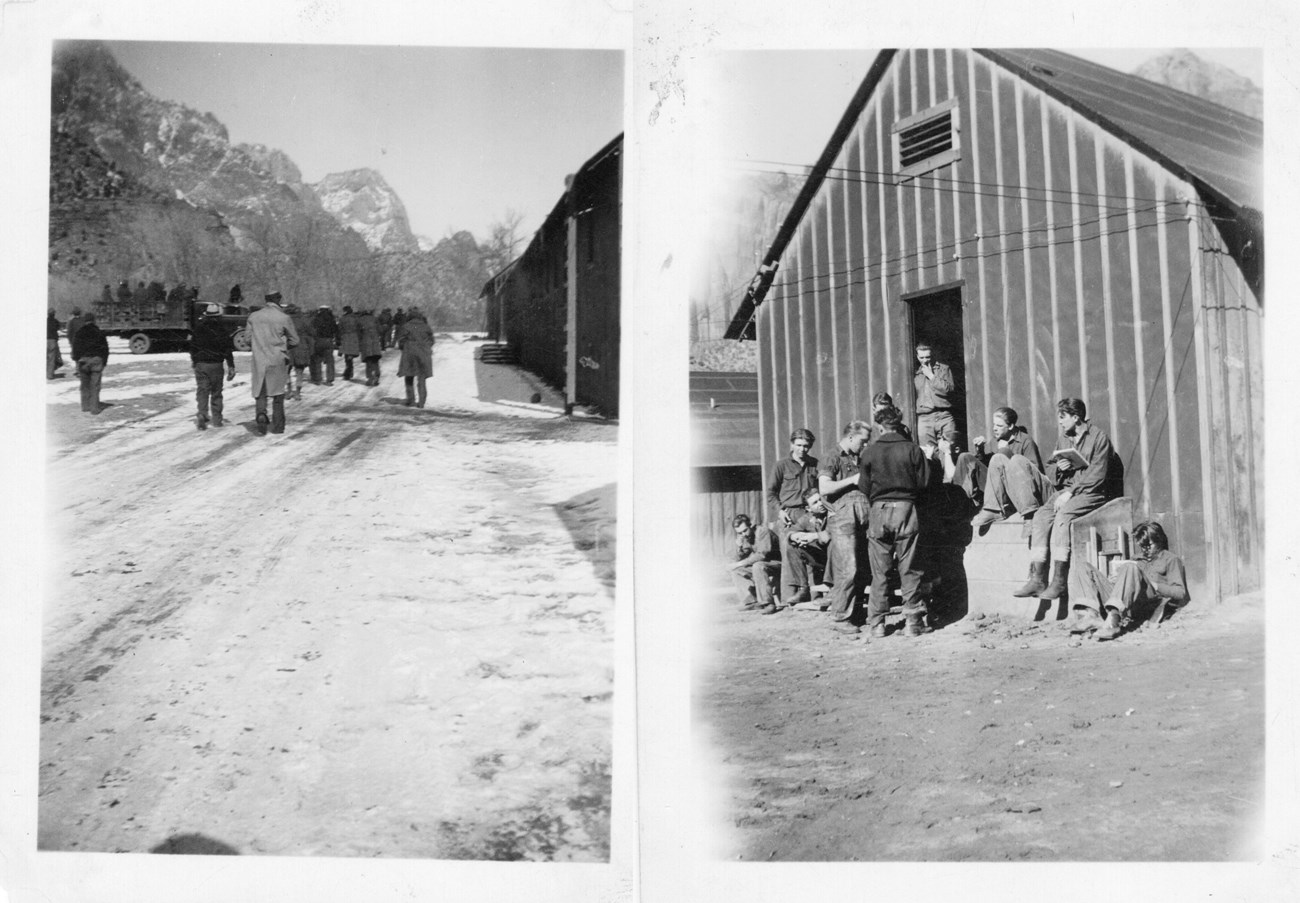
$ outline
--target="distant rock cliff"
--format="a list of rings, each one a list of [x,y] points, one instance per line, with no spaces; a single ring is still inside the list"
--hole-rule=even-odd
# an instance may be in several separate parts
[[[322,208],[329,213],[341,224],[362,236],[370,249],[386,251],[416,251],[421,249],[410,228],[405,208],[398,196],[377,171],[366,168],[328,175],[313,186]]]
[[[1148,80],[1171,87],[1216,103],[1258,119],[1262,119],[1263,103],[1263,90],[1248,78],[1223,65],[1203,59],[1188,49],[1180,49],[1152,59],[1138,67],[1133,74]]]

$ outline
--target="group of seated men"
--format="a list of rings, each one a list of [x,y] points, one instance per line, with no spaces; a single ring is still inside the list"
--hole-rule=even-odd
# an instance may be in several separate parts
[[[859,419],[847,423],[830,458],[820,462],[810,454],[816,438],[803,427],[790,433],[790,454],[776,465],[766,488],[767,501],[778,513],[776,521],[755,523],[744,513],[733,518],[737,554],[730,569],[744,608],[771,615],[786,608],[828,611],[834,630],[857,634],[863,621],[874,637],[887,637],[891,574],[902,595],[903,636],[920,636],[944,619],[944,612],[929,611],[925,598],[942,579],[944,555],[960,554],[972,531],[1017,513],[1030,524],[1030,566],[1027,582],[1013,595],[1054,600],[1066,595],[1070,566],[1070,524],[1115,496],[1110,438],[1088,420],[1084,401],[1065,397],[1057,404],[1059,443],[1046,463],[1012,407],[997,408],[992,421],[992,442],[978,436],[967,454],[950,412],[934,406],[930,383],[952,386],[945,365],[932,361],[929,347],[918,347],[918,439],[914,441],[891,397],[882,392],[873,398],[873,426]],[[1077,604],[1070,630],[1112,640],[1144,610],[1188,602],[1181,560],[1169,553],[1164,531],[1152,521],[1134,530],[1139,569],[1120,568],[1114,583],[1092,570],[1085,583],[1099,594],[1096,604]],[[821,599],[813,599],[813,589],[830,589]]]

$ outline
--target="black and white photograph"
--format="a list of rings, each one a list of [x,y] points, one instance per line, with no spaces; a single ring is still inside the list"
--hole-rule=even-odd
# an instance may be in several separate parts
[[[762,861],[1250,861],[1261,857],[1264,804],[1263,400],[1264,236],[1262,51],[1255,49],[996,50],[906,48],[856,52],[736,51],[713,60],[718,189],[691,289],[692,544],[697,585],[705,588],[692,705],[707,742],[721,830],[717,856]]]
[[[35,851],[63,853],[610,864],[612,843],[625,51],[589,47],[104,39],[55,36],[48,46],[48,303],[43,442],[45,554],[41,611]]]

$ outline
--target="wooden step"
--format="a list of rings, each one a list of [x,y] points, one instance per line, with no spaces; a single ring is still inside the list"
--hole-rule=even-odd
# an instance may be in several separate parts
[[[1029,569],[1028,524],[1017,514],[1008,519],[995,523],[982,530],[977,529],[963,557],[969,592],[967,617],[981,613],[1005,615],[1032,620],[1052,620],[1065,618],[1068,613],[1068,603],[1064,600],[1054,601],[1014,597],[1013,592],[1025,584]]]

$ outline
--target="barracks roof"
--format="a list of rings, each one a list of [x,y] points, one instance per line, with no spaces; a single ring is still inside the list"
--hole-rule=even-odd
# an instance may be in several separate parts
[[[1104,129],[1153,157],[1176,174],[1190,179],[1233,208],[1262,212],[1263,122],[1202,98],[1054,50],[978,50],[974,52],[1011,71]],[[874,91],[898,51],[889,48],[878,55],[803,186],[764,260],[765,266],[779,260]],[[736,311],[725,337],[735,339],[751,336],[753,313],[771,278],[749,291]]]

